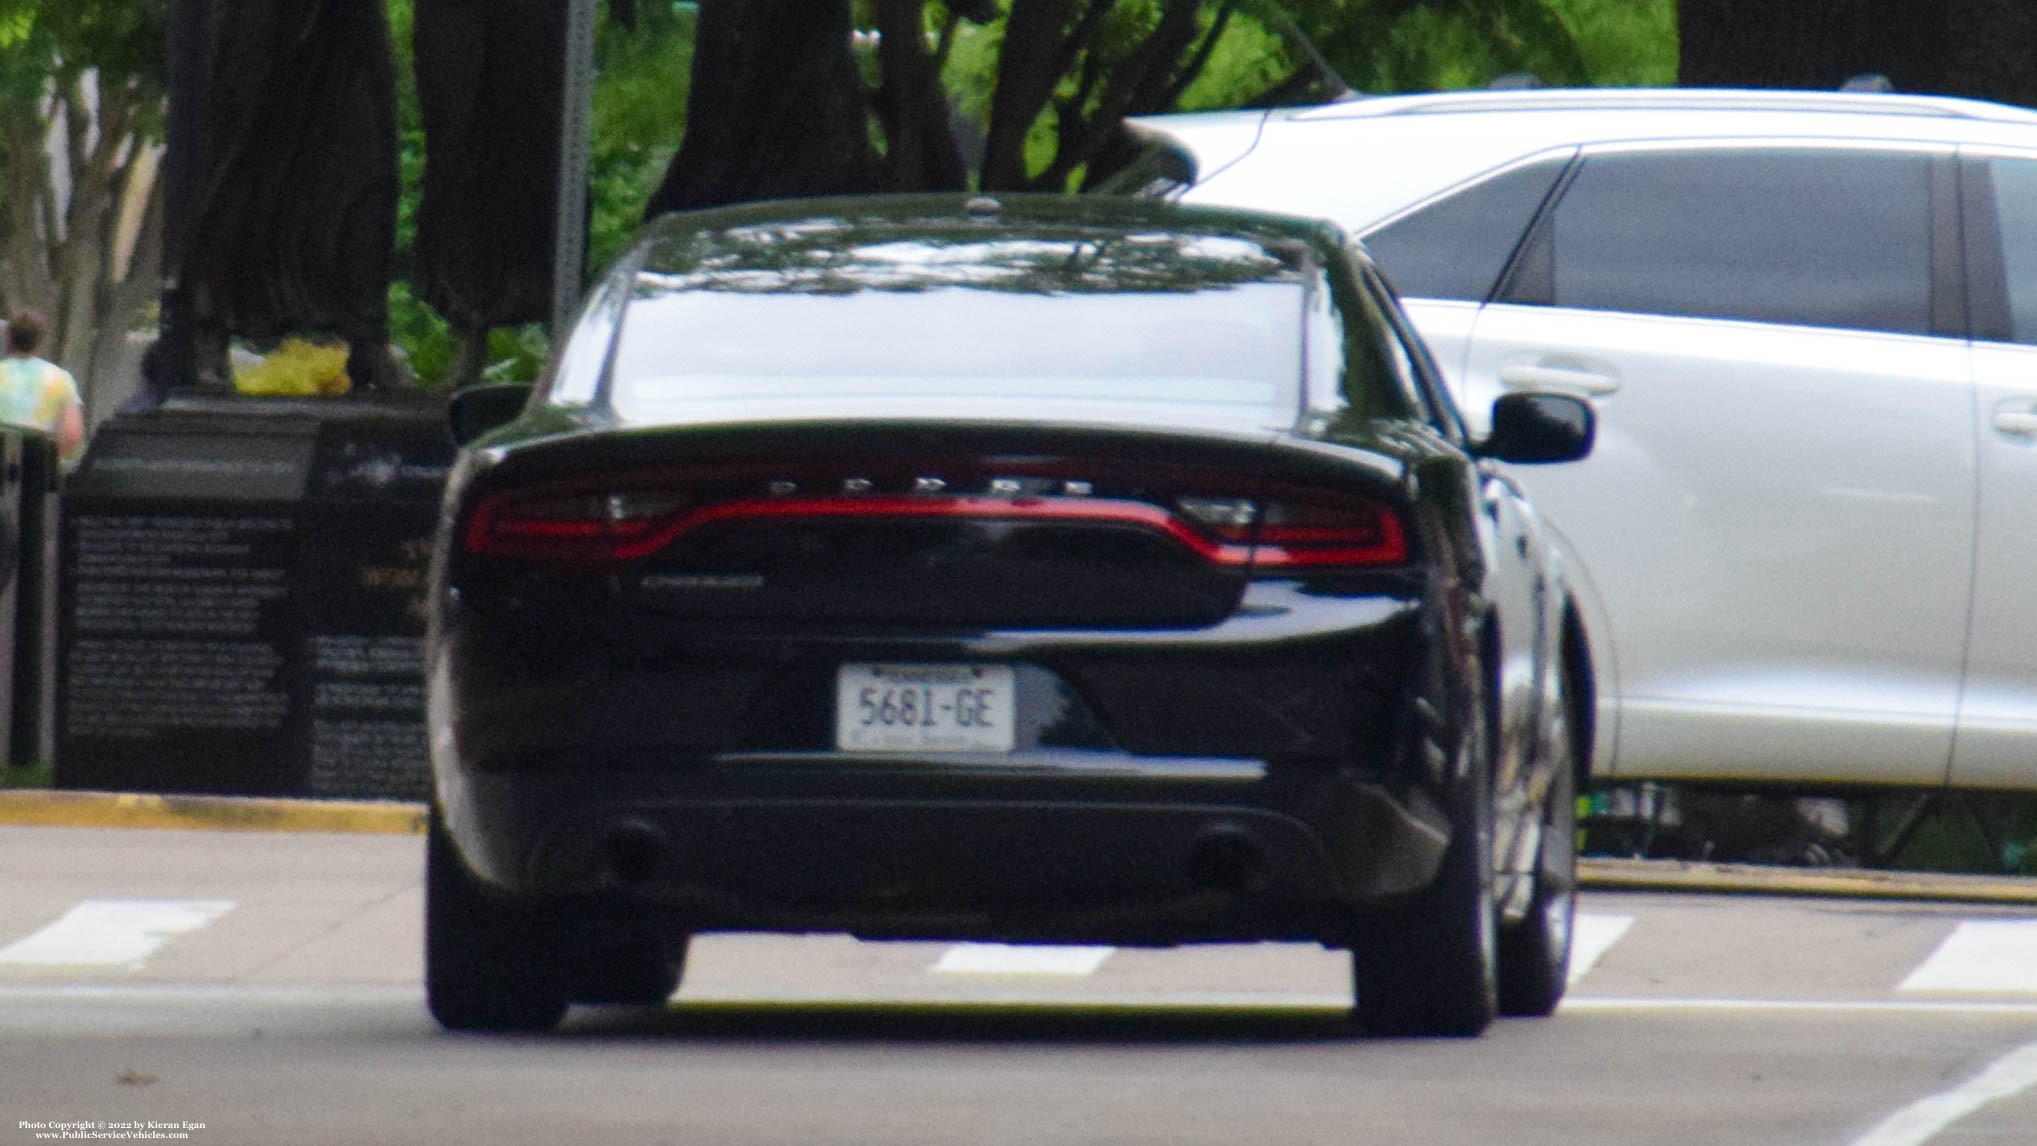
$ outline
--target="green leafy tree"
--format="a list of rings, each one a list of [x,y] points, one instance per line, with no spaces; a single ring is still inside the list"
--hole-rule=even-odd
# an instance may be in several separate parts
[[[801,0],[704,0],[692,98],[693,129],[651,205],[652,211],[795,193],[889,189],[1059,190],[1093,184],[1128,158],[1118,124],[1127,115],[1315,100],[1346,92],[1470,86],[1509,72],[1530,71],[1551,84],[1666,82],[1674,73],[1673,0],[1558,0]],[[866,108],[873,129],[802,137],[814,121],[786,113],[790,107]],[[875,32],[862,68],[849,70],[841,30],[852,25]],[[787,57],[816,61],[790,78],[772,63]],[[1609,36],[1588,24],[1607,19]]]
[[[1554,0],[1553,5],[1574,35],[1593,84],[1612,86],[1671,86],[1677,82],[1679,47],[1677,30],[1678,0]]]
[[[1369,0],[1320,0],[1297,7],[1297,22],[1357,89],[1382,92],[1476,86],[1505,73],[1529,72],[1550,85],[1583,85],[1594,81],[1573,30],[1552,0],[1432,0],[1422,3]]]
[[[162,124],[161,7],[150,0],[0,0],[0,306],[38,309],[51,319],[53,334],[45,353],[73,371],[86,385],[117,356],[118,346],[155,300],[161,233],[160,193],[154,176]]]
[[[1127,158],[1118,124],[1125,115],[1325,98],[1344,89],[1339,75],[1369,90],[1467,86],[1509,71],[1533,70],[1550,82],[1666,82],[1675,72],[1672,0],[1011,0],[704,0],[698,21],[665,5],[640,5],[634,32],[603,23],[599,38],[591,163],[590,267],[603,265],[625,243],[639,213],[785,195],[888,189],[1069,189],[1092,184]],[[394,318],[421,376],[442,377],[452,356],[442,325],[397,285]],[[494,332],[492,376],[526,376],[544,345],[536,327]],[[422,138],[406,131],[406,172],[415,177]],[[399,45],[408,2],[389,0]]]
[[[825,35],[815,59],[837,53],[845,65],[825,73],[868,132],[840,132],[850,165],[814,169],[861,171],[854,187],[1071,189],[1092,182],[1124,158],[1116,123],[1123,115],[1323,98],[1337,90],[1336,75],[1364,90],[1468,86],[1512,70],[1534,70],[1550,82],[1670,82],[1676,69],[1674,0],[797,0],[707,0],[701,5],[639,4],[633,30],[604,19],[599,32],[590,170],[589,267],[599,267],[621,250],[662,180],[699,183],[700,201],[735,201],[758,193],[705,163],[674,163],[690,115],[700,115],[694,77],[719,66],[705,137],[731,155],[769,151],[769,119],[749,114],[771,97],[796,120],[806,80],[783,67],[802,37]],[[0,0],[0,305],[44,309],[57,325],[53,354],[88,380],[155,300],[161,208],[153,170],[162,124],[162,0]],[[411,238],[424,147],[410,58],[411,0],[385,0],[396,51],[404,194],[398,232],[399,276],[391,288],[392,331],[421,381],[439,384],[451,369],[458,345],[442,319],[411,295],[400,269]],[[541,327],[496,329],[487,346],[492,377],[528,377],[546,349]],[[726,69],[729,42],[763,29],[767,49]],[[852,189],[830,175],[772,193]],[[783,177],[796,149],[768,165]],[[862,28],[854,47],[839,30]]]

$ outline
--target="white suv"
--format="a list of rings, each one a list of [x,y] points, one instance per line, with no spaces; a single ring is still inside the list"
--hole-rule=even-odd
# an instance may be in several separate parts
[[[1142,119],[1150,170],[1170,173],[1185,200],[1330,217],[1365,238],[1472,413],[1510,387],[1587,394],[1599,412],[1598,448],[1579,465],[1514,471],[1565,540],[1598,672],[1597,776],[1819,785],[2037,789],[2037,113],[1987,103],[1900,95],[1680,90],[1540,91],[1363,98],[1315,108]]]

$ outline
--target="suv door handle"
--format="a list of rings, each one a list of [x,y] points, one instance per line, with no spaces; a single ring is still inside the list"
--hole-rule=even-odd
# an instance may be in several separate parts
[[[1993,426],[1998,430],[2008,433],[2028,436],[2037,435],[2037,411],[2026,410],[2022,411],[1997,411],[1993,416]]]
[[[1571,391],[1595,395],[1611,394],[1619,389],[1620,381],[1608,373],[1546,364],[1515,364],[1501,367],[1496,374],[1502,385],[1510,389]]]

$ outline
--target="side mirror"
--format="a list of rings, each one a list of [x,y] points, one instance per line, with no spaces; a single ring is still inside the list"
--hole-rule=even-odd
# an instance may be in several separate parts
[[[524,383],[502,383],[471,386],[454,393],[448,404],[448,424],[450,435],[455,445],[462,447],[489,432],[513,421],[521,414],[532,392],[532,386]]]
[[[1502,395],[1493,404],[1490,434],[1477,450],[1482,455],[1513,464],[1542,464],[1576,461],[1589,455],[1595,441],[1596,413],[1586,400],[1572,395],[1542,392],[1516,392]]]

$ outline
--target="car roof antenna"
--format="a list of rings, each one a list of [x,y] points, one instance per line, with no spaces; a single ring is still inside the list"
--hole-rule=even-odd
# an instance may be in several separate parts
[[[1536,73],[1525,71],[1514,71],[1496,77],[1486,84],[1487,90],[1498,91],[1541,89],[1545,86],[1544,82]]]
[[[1864,72],[1852,76],[1840,86],[1839,91],[1847,93],[1891,93],[1897,90],[1894,84],[1885,74],[1873,72]]]

